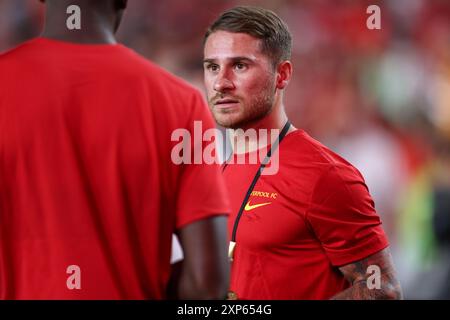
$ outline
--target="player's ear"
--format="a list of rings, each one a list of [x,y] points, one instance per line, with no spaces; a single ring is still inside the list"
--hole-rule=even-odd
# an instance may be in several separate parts
[[[293,67],[291,62],[287,60],[285,60],[278,64],[276,72],[277,72],[277,80],[276,85],[277,89],[284,89],[288,84],[292,76]]]

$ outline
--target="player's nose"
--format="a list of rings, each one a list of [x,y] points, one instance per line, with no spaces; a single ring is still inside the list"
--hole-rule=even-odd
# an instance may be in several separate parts
[[[222,71],[218,74],[214,84],[214,90],[220,92],[232,90],[235,87],[233,82],[226,71],[225,69],[224,71]]]

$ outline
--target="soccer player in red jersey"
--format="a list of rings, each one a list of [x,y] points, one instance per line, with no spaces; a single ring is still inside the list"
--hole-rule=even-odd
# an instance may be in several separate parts
[[[217,123],[227,128],[234,129],[232,137],[233,154],[223,168],[231,200],[232,212],[229,219],[230,257],[232,264],[229,299],[396,299],[402,297],[385,234],[362,175],[352,165],[301,130],[295,128],[288,122],[283,105],[283,92],[292,76],[291,51],[291,36],[285,23],[271,11],[253,7],[236,7],[225,12],[210,26],[205,36],[204,49],[204,76],[209,105]],[[261,164],[262,159],[256,164],[249,163],[249,156],[260,148],[263,137],[247,135],[248,139],[243,145],[236,142],[251,129],[277,129],[280,134],[268,142],[273,158],[276,154],[279,160],[277,174],[264,175],[265,168]],[[247,160],[245,164],[238,164],[236,158],[239,154]]]
[[[226,190],[219,166],[196,164],[174,164],[171,157],[173,131],[181,128],[192,132],[194,121],[202,121],[204,130],[214,127],[214,122],[200,93],[184,82],[116,42],[114,35],[126,6],[127,0],[47,0],[45,29],[41,35],[0,56],[0,299],[162,299],[167,297],[166,292],[170,276],[171,239],[174,232],[178,234],[184,253],[184,261],[176,291],[178,298],[213,299],[226,297],[228,283],[227,239],[226,230],[228,207],[224,194]],[[81,13],[81,29],[69,30],[66,26],[69,5],[77,5]]]

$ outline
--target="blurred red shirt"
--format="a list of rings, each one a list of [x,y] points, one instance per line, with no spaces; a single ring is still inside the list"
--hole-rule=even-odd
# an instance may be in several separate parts
[[[38,38],[0,56],[0,299],[164,299],[169,274],[172,232],[196,220],[229,212],[220,170],[216,165],[175,165],[171,160],[171,135],[174,129],[184,128],[192,132],[195,119],[202,122],[204,131],[215,126],[200,94],[182,81],[142,58],[122,45],[83,45]],[[80,268],[80,290],[69,286],[72,264]]]

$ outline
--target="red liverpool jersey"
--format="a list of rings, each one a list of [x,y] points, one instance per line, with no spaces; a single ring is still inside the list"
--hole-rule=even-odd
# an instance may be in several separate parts
[[[337,267],[362,259],[387,247],[388,243],[367,187],[362,176],[352,165],[300,130],[296,130],[285,137],[272,157],[279,156],[279,171],[273,175],[262,175],[257,182],[245,207],[236,232],[236,244],[232,269],[230,290],[237,294],[238,299],[327,299],[347,288],[349,284],[340,272]],[[239,164],[236,155],[233,162],[224,166],[224,174],[228,187],[232,209],[229,219],[229,233],[231,237],[236,217],[245,195],[260,164],[248,164],[254,155],[247,154],[247,164]]]

